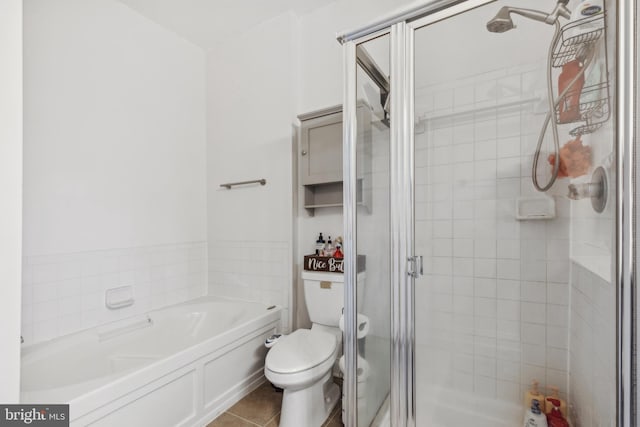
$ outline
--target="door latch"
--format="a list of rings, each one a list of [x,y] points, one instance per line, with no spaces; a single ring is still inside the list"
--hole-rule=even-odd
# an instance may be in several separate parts
[[[408,275],[414,278],[418,278],[424,276],[423,265],[423,256],[421,255],[416,256],[408,257],[407,262],[408,260]]]

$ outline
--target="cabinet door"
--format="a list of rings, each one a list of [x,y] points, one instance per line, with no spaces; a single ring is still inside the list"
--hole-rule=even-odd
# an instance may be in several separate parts
[[[303,121],[301,125],[301,149],[300,156],[302,185],[309,185],[342,181],[342,138],[343,134],[342,123],[342,111],[324,116]]]

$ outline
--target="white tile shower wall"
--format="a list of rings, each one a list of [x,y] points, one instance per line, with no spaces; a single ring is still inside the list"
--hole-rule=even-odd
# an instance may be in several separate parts
[[[419,90],[416,96],[417,113],[426,121],[426,133],[416,135],[416,252],[425,255],[427,276],[416,284],[417,304],[423,304],[416,312],[418,356],[431,361],[417,365],[418,383],[438,384],[495,398],[518,402],[532,379],[539,380],[542,387],[556,385],[566,396],[567,386],[569,272],[569,203],[565,197],[555,197],[557,218],[546,221],[516,221],[515,216],[516,199],[520,196],[534,196],[536,192],[531,183],[531,159],[543,115],[536,112],[540,89],[536,76],[545,71],[538,64],[505,69]],[[566,183],[560,181],[551,194],[564,194]]]
[[[612,264],[612,256],[615,252],[615,241],[614,237],[615,221],[615,187],[612,183],[615,178],[615,160],[614,156],[615,126],[613,102],[613,97],[609,101],[609,107],[612,115],[602,128],[591,134],[582,136],[583,143],[591,146],[591,159],[592,167],[590,173],[572,181],[577,184],[590,182],[593,169],[598,166],[603,166],[609,176],[609,188],[607,205],[603,213],[595,212],[588,198],[572,202],[572,218],[571,225],[572,229],[571,256],[572,260],[595,273],[605,280],[610,281],[613,275]],[[614,31],[608,31],[607,38],[608,76],[615,76],[615,61],[616,41]],[[605,4],[607,25],[609,29],[616,27],[615,1],[607,0]],[[615,81],[611,81],[610,96],[615,93]]]
[[[570,377],[570,413],[573,425],[582,427],[599,426],[613,426],[616,422],[616,375],[616,342],[615,307],[616,293],[615,286],[575,261],[572,266],[570,321],[571,325],[569,358],[571,370]]]
[[[26,344],[31,344],[124,318],[145,313],[151,310],[189,300],[206,294],[207,272],[207,247],[205,242],[81,252],[77,253],[24,257],[22,333]],[[110,311],[105,305],[105,290],[121,286],[132,286],[135,301],[132,306]]]
[[[290,315],[291,282],[292,283],[290,262],[291,258],[290,243],[282,241],[269,242],[233,241],[214,241],[209,243],[209,294],[223,297],[262,302],[266,304],[275,304],[283,307],[281,331],[288,333],[291,324]]]

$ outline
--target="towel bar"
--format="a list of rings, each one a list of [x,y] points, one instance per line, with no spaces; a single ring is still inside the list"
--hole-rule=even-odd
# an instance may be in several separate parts
[[[255,183],[259,183],[261,185],[266,185],[266,179],[258,179],[256,180],[245,181],[221,184],[220,187],[224,187],[228,189],[230,189],[235,186],[251,184]]]

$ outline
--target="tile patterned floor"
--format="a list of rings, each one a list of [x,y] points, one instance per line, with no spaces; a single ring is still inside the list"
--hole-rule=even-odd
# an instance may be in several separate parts
[[[269,382],[265,382],[210,423],[207,427],[277,427],[279,423],[282,398],[282,392],[276,391]],[[341,414],[341,403],[340,400],[322,427],[342,427]]]

